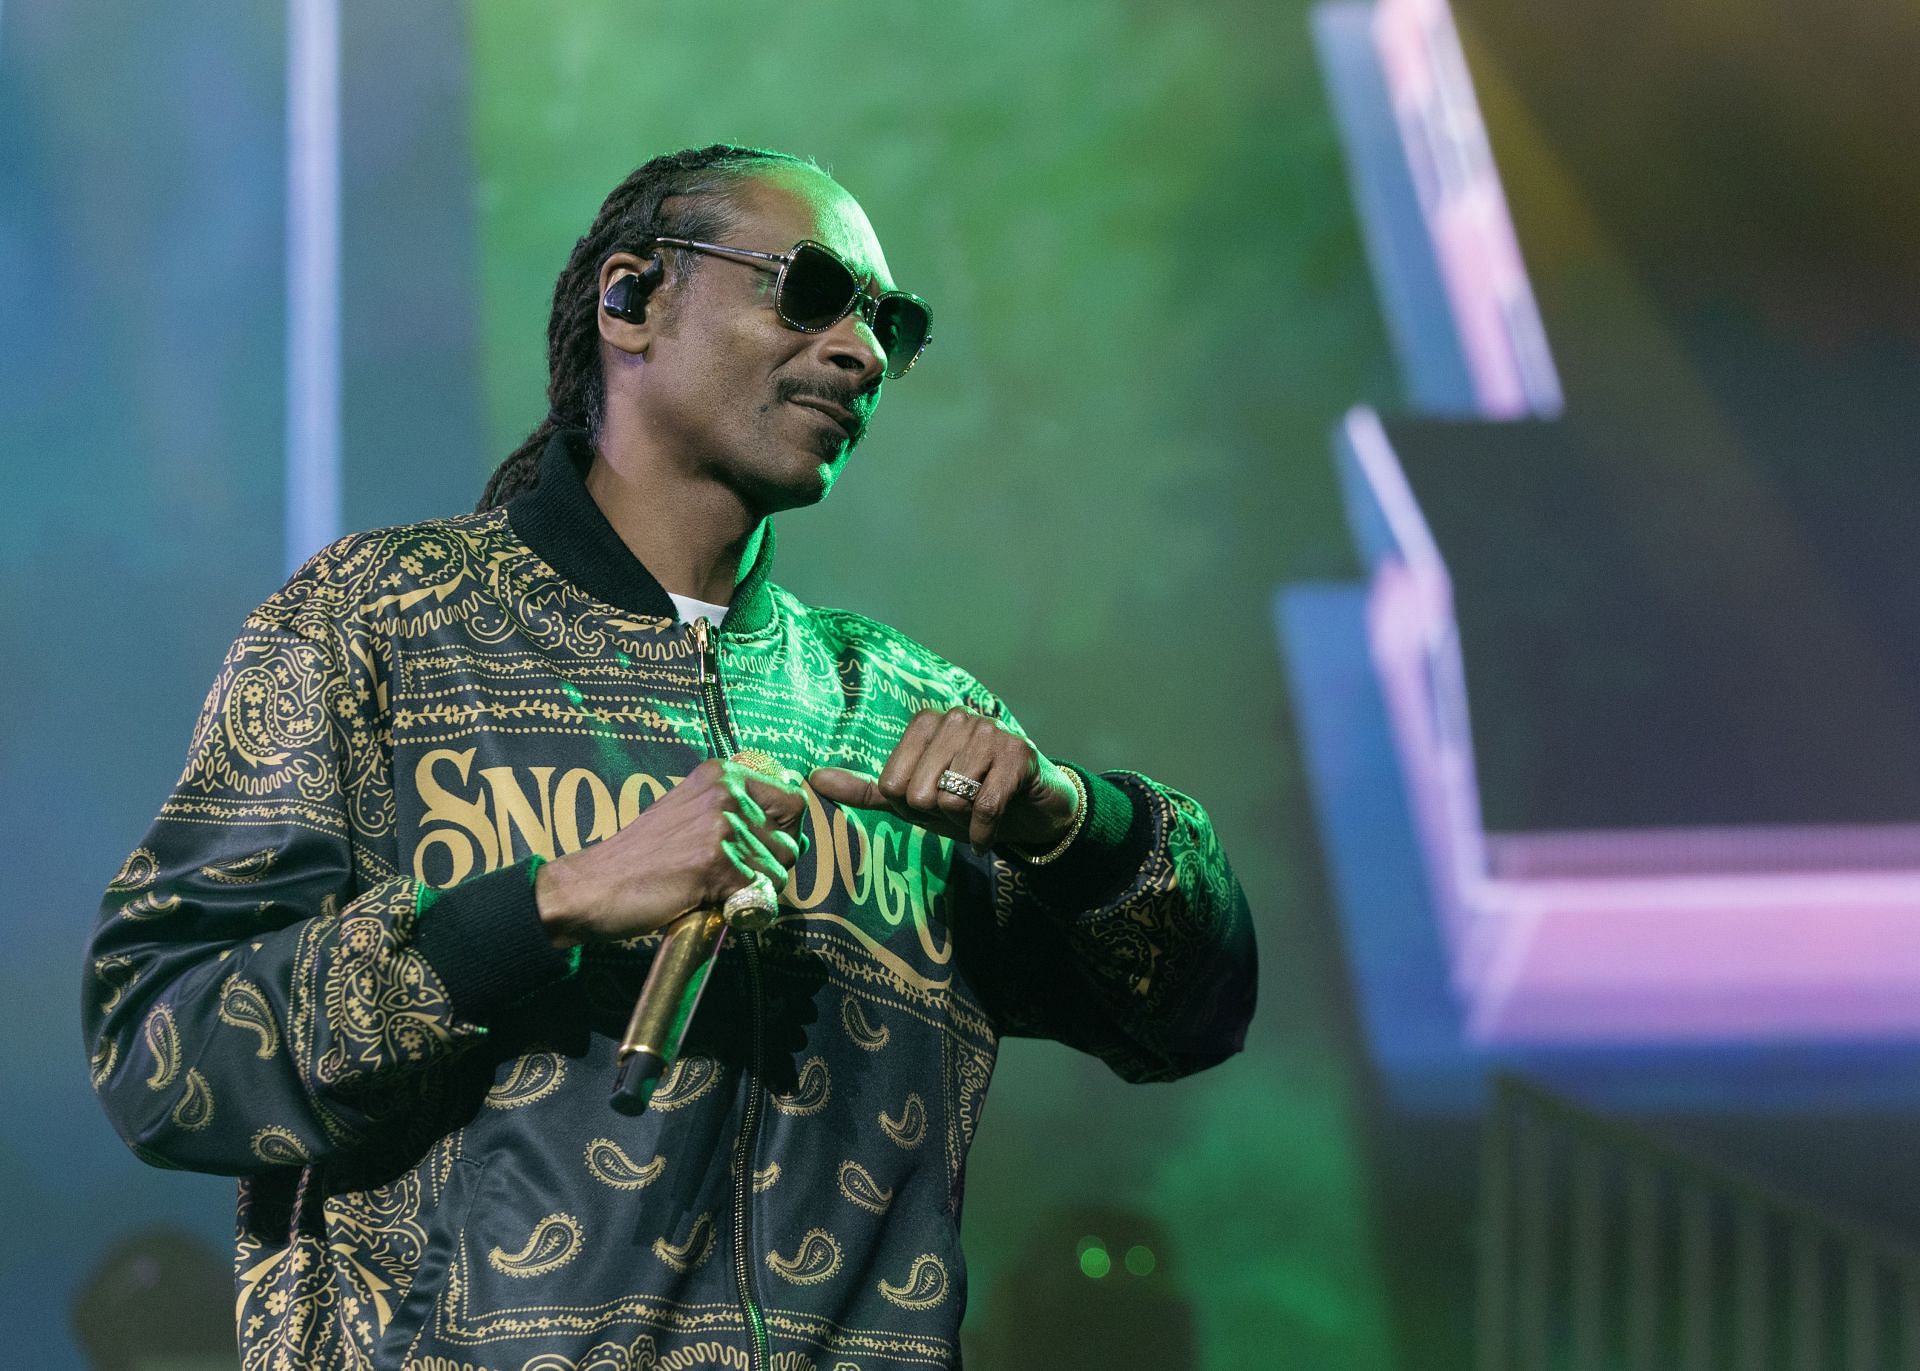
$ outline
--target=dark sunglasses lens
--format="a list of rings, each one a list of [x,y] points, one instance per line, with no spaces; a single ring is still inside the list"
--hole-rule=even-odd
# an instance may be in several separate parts
[[[922,303],[906,295],[894,294],[882,297],[875,313],[873,329],[886,357],[886,373],[888,377],[898,377],[910,367],[926,343],[930,329],[930,313]]]
[[[858,288],[858,283],[845,265],[831,253],[810,244],[798,248],[787,269],[776,304],[781,314],[789,323],[804,329],[821,329],[831,325],[846,312]]]

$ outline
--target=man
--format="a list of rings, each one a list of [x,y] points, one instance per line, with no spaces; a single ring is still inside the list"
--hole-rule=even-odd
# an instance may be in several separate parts
[[[237,1271],[242,1361],[252,1368],[410,1367],[601,1371],[704,1365],[865,1370],[956,1365],[965,1282],[958,1237],[963,1171],[1000,1034],[1043,1034],[1098,1054],[1129,1079],[1172,1079],[1237,1051],[1252,1004],[1253,952],[1246,902],[1195,802],[1131,772],[1100,777],[1043,756],[979,682],[893,630],[857,615],[805,606],[769,581],[774,513],[823,499],[870,419],[884,380],[912,366],[931,329],[925,304],[898,291],[860,206],[810,162],[722,145],[655,159],[614,190],[558,280],[549,330],[552,415],[497,472],[478,513],[341,539],[252,614],[208,697],[176,791],[110,888],[87,968],[86,1017],[96,1087],[127,1143],[151,1162],[241,1175]],[[744,920],[716,960],[683,1053],[638,1118],[608,1107],[621,1031],[664,928],[691,909],[770,912],[763,930]],[[744,748],[768,753],[785,776],[763,776],[729,759]]]

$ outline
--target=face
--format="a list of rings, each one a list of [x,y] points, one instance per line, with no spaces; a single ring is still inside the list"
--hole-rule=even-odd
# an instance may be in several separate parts
[[[805,333],[783,325],[773,308],[775,273],[733,258],[701,253],[691,278],[670,276],[648,303],[648,319],[658,319],[629,399],[651,440],[688,473],[725,483],[759,514],[806,505],[825,498],[878,404],[885,360],[879,344],[856,310],[822,333]],[[804,238],[823,243],[870,280],[866,289],[876,294],[894,285],[875,235],[859,205],[838,185],[809,168],[784,168],[745,180],[734,194],[738,222],[718,240],[727,246],[782,253]]]

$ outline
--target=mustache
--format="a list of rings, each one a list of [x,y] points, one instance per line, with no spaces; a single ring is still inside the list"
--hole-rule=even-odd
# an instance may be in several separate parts
[[[852,415],[855,429],[849,441],[856,444],[865,434],[878,398],[870,392],[863,394],[855,385],[839,386],[823,381],[811,381],[792,378],[782,378],[776,382],[776,399],[783,402],[805,399],[823,400],[840,406]]]

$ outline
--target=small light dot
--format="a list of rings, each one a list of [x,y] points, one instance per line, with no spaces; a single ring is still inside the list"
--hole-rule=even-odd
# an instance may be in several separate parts
[[[1078,1240],[1075,1250],[1077,1257],[1084,1256],[1088,1250],[1097,1248],[1104,1251],[1105,1245],[1102,1239],[1096,1236],[1088,1235]]]
[[[1150,1249],[1142,1245],[1135,1245],[1127,1249],[1124,1258],[1124,1263],[1128,1272],[1137,1277],[1144,1277],[1150,1275],[1156,1267],[1156,1258]]]
[[[1080,1267],[1084,1275],[1093,1279],[1100,1279],[1107,1275],[1112,1267],[1111,1257],[1103,1246],[1090,1246],[1080,1255]]]

